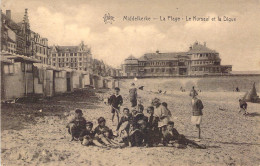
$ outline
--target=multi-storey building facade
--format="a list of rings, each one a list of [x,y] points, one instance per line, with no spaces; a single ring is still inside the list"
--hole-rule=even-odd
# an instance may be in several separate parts
[[[123,76],[129,77],[133,77],[137,76],[142,77],[165,76],[177,76],[207,75],[228,74],[232,69],[232,65],[221,65],[221,60],[219,56],[219,53],[214,50],[209,49],[206,45],[206,43],[202,44],[195,42],[190,48],[188,52],[183,52],[161,53],[157,50],[156,53],[148,53],[144,55],[138,59],[132,56],[128,57],[124,62],[122,66]]]
[[[86,45],[84,45],[84,42],[81,42],[79,46],[54,46],[50,48],[50,64],[57,67],[66,67],[77,70],[81,70],[88,71],[91,73],[93,72],[92,69],[92,63],[93,59],[92,58],[91,49]]]
[[[1,11],[1,44],[1,49],[8,52],[12,54],[17,54],[24,55],[29,57],[33,57],[37,59],[41,60],[42,63],[47,64],[48,62],[48,54],[49,50],[48,43],[48,39],[46,38],[42,38],[39,34],[34,32],[30,30],[30,26],[29,22],[28,13],[27,9],[25,9],[25,13],[23,19],[23,21],[18,23],[14,22],[11,18],[11,10],[6,10],[6,14],[5,14]]]
[[[50,64],[48,63],[49,55],[49,50],[50,48],[48,46],[48,39],[46,38],[42,38],[39,34],[32,31],[31,32],[31,48],[32,56],[37,59],[41,61],[41,63],[46,64]]]

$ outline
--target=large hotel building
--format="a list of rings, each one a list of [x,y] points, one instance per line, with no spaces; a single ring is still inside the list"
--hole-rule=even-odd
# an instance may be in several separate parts
[[[188,52],[181,52],[161,53],[157,50],[156,53],[147,53],[138,59],[132,56],[128,57],[124,62],[122,66],[123,74],[124,77],[157,77],[164,76],[168,77],[173,76],[185,76],[208,75],[218,75],[229,74],[232,69],[232,65],[221,65],[221,58],[219,57],[219,53],[214,50],[209,49],[206,45],[206,43],[202,44],[196,42],[190,47]]]

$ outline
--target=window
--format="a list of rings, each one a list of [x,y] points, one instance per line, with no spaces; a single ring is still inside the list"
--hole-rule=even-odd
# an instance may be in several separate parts
[[[162,68],[162,72],[165,72],[165,68]]]
[[[82,63],[80,61],[79,66],[82,66]]]
[[[154,72],[154,69],[152,67],[151,72]]]
[[[53,57],[56,57],[56,54],[52,54]]]
[[[4,73],[7,74],[14,74],[14,64],[9,64],[11,65],[4,65]]]
[[[56,63],[53,63],[53,66],[56,66]]]
[[[70,56],[73,56],[73,53],[70,53]]]
[[[56,58],[53,58],[53,61],[56,61]]]
[[[65,56],[65,53],[62,53],[62,56]]]
[[[26,68],[26,72],[32,72],[32,66],[33,68],[32,64],[25,64]]]
[[[63,75],[61,71],[59,72],[55,72],[56,79],[57,78],[62,78],[63,76]]]
[[[200,57],[202,57],[202,54],[200,54]]]

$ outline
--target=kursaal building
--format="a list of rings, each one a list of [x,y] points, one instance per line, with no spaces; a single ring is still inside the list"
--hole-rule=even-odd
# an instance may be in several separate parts
[[[147,53],[138,59],[131,55],[126,59],[124,60],[124,64],[122,65],[123,75],[125,77],[159,77],[163,76],[167,77],[176,76],[192,76],[215,75],[228,75],[232,69],[232,65],[221,65],[221,59],[218,52],[214,50],[210,49],[206,46],[206,43],[202,44],[196,41],[190,48],[188,52],[181,52],[161,53],[157,50],[156,53]]]

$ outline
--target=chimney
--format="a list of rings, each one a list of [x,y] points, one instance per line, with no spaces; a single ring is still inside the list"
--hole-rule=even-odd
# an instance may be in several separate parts
[[[189,50],[192,50],[192,45],[190,45]]]
[[[159,54],[159,50],[156,50],[156,53]]]
[[[204,42],[204,46],[206,47],[206,42]]]
[[[11,10],[6,10],[6,15],[8,19],[11,19]]]

